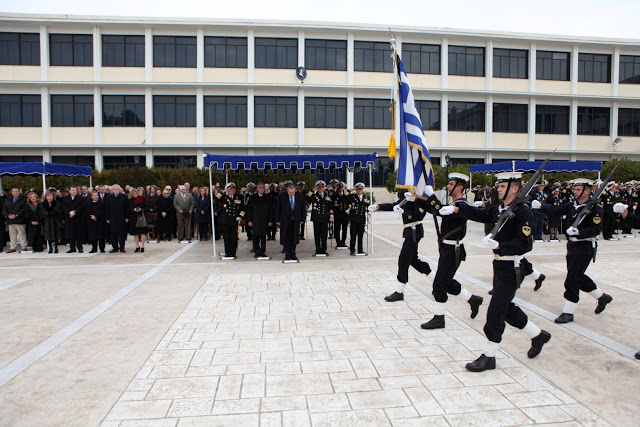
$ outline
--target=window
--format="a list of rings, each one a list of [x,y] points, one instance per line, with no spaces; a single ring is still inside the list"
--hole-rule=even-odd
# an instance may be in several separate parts
[[[394,160],[387,157],[377,157],[375,166],[372,174],[373,182],[373,186],[385,186],[389,173],[393,172],[394,168]],[[366,188],[365,191],[369,191],[369,172],[367,168],[358,168],[358,170],[354,171],[354,182],[362,182],[366,184]]]
[[[171,67],[196,68],[196,58],[197,54],[196,41],[196,37],[190,36],[154,36],[153,41],[153,67]]]
[[[298,65],[297,63],[298,43],[298,39],[270,38],[255,38],[255,68],[262,68],[285,69],[296,69]]]
[[[43,160],[42,156],[0,156],[0,162],[40,162]]]
[[[40,65],[40,35],[28,33],[0,33],[0,65]]]
[[[58,163],[67,164],[81,166],[90,166],[91,168],[95,168],[95,156],[52,156],[52,163]]]
[[[536,134],[569,134],[570,106],[543,105],[536,105]]]
[[[346,54],[347,45],[346,41],[336,40],[317,40],[307,39],[305,47],[305,60],[307,69],[320,70],[337,70],[344,71],[347,69],[346,64],[347,52]]]
[[[579,53],[578,76],[578,80],[581,82],[588,82],[611,83],[611,55],[597,54]]]
[[[493,132],[516,133],[528,133],[528,104],[516,104],[494,103],[493,106]]]
[[[175,96],[153,95],[153,113],[154,127],[196,127],[196,96]]]
[[[497,49],[497,48],[493,50],[493,76],[500,78],[507,78],[528,79],[528,50],[506,49]]]
[[[393,72],[393,58],[389,43],[385,42],[372,42],[356,41],[354,44],[354,71],[379,72]]]
[[[102,65],[106,67],[145,67],[145,36],[117,35],[102,35]]]
[[[204,67],[233,68],[247,68],[247,39],[239,37],[204,37]]]
[[[626,108],[619,108],[618,125],[618,136],[640,136],[640,109]]]
[[[116,169],[120,167],[131,167],[135,166],[135,156],[103,156],[103,165],[104,169]],[[146,155],[139,155],[139,166],[146,166]]]
[[[196,156],[154,156],[154,167],[179,168],[184,168],[197,167],[197,161]]]
[[[550,80],[569,81],[570,77],[570,68],[569,64],[570,54],[565,52],[537,51],[536,74],[536,78],[540,80]]]
[[[440,101],[415,101],[416,108],[420,116],[421,122],[424,130],[441,130],[440,121]]]
[[[431,45],[402,43],[402,60],[406,73],[425,74],[440,74],[440,46],[436,45]]]
[[[5,127],[41,127],[41,99],[40,95],[0,95],[0,126]]]
[[[241,96],[204,96],[204,127],[247,127],[247,97]]]
[[[485,132],[485,103],[475,102],[448,102],[448,131],[464,131]]]
[[[145,126],[145,99],[144,95],[127,95],[123,96],[111,95],[103,95],[103,126],[107,127],[114,126]]]
[[[640,56],[634,56],[620,55],[620,69],[619,82],[626,84],[640,84]]]
[[[50,46],[50,66],[93,66],[93,35],[54,34],[49,34]]]
[[[297,97],[255,97],[254,116],[254,121],[255,127],[284,127],[293,128],[297,127]]]
[[[390,108],[390,101],[387,99],[354,99],[354,129],[391,129],[391,124],[392,118]]]
[[[94,116],[93,95],[51,95],[51,125],[54,127],[90,127],[94,126]]]
[[[342,98],[321,98],[309,97],[305,99],[305,128],[341,128],[346,129],[346,121],[347,117],[346,106],[346,99]]]
[[[578,116],[577,131],[578,135],[610,135],[610,107],[578,107]]]
[[[476,76],[482,77],[485,75],[484,66],[484,48],[480,47],[448,46],[448,71],[449,75]]]

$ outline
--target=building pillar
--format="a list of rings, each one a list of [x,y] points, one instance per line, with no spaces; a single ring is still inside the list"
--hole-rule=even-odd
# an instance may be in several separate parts
[[[50,142],[51,113],[50,112],[50,99],[48,87],[44,86],[41,89],[41,121],[42,143],[44,145],[48,145]]]
[[[571,57],[571,88],[573,96],[578,94],[578,76],[579,56],[578,45],[574,45],[572,50]]]
[[[150,83],[153,79],[153,33],[151,27],[146,27],[145,30],[145,80]]]
[[[487,90],[492,90],[493,86],[492,87],[493,81],[493,40],[488,40],[486,44],[485,65],[485,70],[486,84]]]
[[[147,148],[146,150],[145,148],[145,153],[146,167],[149,168],[153,168],[154,166],[153,149],[149,148]]]
[[[612,87],[612,96],[617,97],[619,94],[620,67],[620,49],[615,47],[612,57],[612,73],[611,77]]]
[[[201,148],[198,148],[196,151],[197,167],[201,169],[205,167],[205,163],[204,158],[205,151]]]
[[[488,96],[486,104],[485,125],[486,143],[486,147],[488,151],[492,149],[493,126],[493,96]]]
[[[247,35],[247,63],[248,83],[254,83],[255,63],[255,38],[253,30],[248,30]]]
[[[441,66],[442,88],[445,89],[448,87],[448,38],[443,38],[441,42]]]
[[[537,47],[536,43],[531,43],[529,53],[528,73],[529,75],[529,91],[534,94],[536,89],[537,67]]]
[[[531,151],[536,149],[535,137],[536,133],[536,98],[532,96],[529,100],[528,111],[528,126],[529,148]]]
[[[577,135],[578,113],[578,109],[577,100],[573,99],[571,102],[570,111],[570,141],[571,139],[570,147],[571,151],[575,151],[577,148]]]
[[[47,26],[43,25],[40,28],[40,46],[41,80],[44,81],[48,81],[49,59],[49,39],[48,35]]]
[[[102,171],[104,167],[104,163],[102,154],[102,150],[98,148],[94,149],[95,168],[98,172],[102,172]]]
[[[204,32],[203,28],[199,27],[196,34],[197,48],[197,82],[203,82],[204,68]]]
[[[354,83],[354,33],[350,32],[347,36],[347,84],[351,87]]]
[[[102,44],[100,26],[94,26],[93,31],[93,63],[94,81],[98,82],[101,81],[102,57]]]
[[[353,146],[354,144],[354,90],[348,90],[347,93],[347,146]]]

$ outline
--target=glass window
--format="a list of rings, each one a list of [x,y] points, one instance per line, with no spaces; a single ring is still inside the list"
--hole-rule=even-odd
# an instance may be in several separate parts
[[[406,73],[425,74],[440,74],[440,45],[434,45],[403,43],[402,46],[402,57],[401,57]]]
[[[528,79],[528,50],[508,49],[501,49],[495,48],[493,51],[493,76],[500,78],[507,78]]]
[[[116,169],[120,167],[135,167],[135,155],[133,156],[103,156],[103,165],[104,169]],[[146,155],[139,155],[139,165],[146,167]]]
[[[196,156],[158,156],[154,156],[154,167],[179,168],[186,168],[197,167],[197,161]]]
[[[262,68],[287,69],[296,69],[298,66],[298,60],[297,56],[298,50],[298,39],[273,38],[255,38],[255,68]]]
[[[210,37],[208,36],[204,38],[204,67],[233,68],[247,68],[247,38],[237,37]]]
[[[145,99],[144,95],[103,95],[103,126],[107,127],[114,126],[145,126]]]
[[[117,35],[102,35],[102,65],[106,67],[145,67],[145,36]]]
[[[40,38],[39,34],[25,33],[14,33],[0,32],[0,65],[40,65]]]
[[[94,116],[93,95],[51,95],[51,125],[54,127],[90,127],[94,126]]]
[[[611,55],[597,54],[579,53],[578,76],[578,80],[581,82],[588,82],[611,83]]]
[[[493,106],[493,132],[516,133],[528,133],[528,104],[516,104],[494,103]]]
[[[284,127],[293,128],[297,127],[297,97],[255,97],[254,118],[255,127]]]
[[[448,102],[448,131],[464,131],[485,132],[485,103],[475,102]]]
[[[537,58],[536,67],[536,78],[540,80],[549,80],[570,81],[570,53],[565,52],[537,51],[536,54]]]
[[[196,96],[176,96],[154,95],[153,98],[154,127],[196,127]]]
[[[441,130],[440,119],[440,101],[415,101],[417,111],[418,111],[423,128],[423,130]]]
[[[354,44],[354,71],[379,72],[393,72],[393,57],[389,42],[374,42],[356,41]]]
[[[640,56],[636,56],[620,55],[620,69],[619,82],[626,84],[640,84]]]
[[[577,131],[578,135],[610,135],[610,107],[578,107],[578,116]]]
[[[247,97],[243,96],[204,96],[204,127],[247,127]]]
[[[1,156],[0,154],[0,162],[40,162],[43,160],[42,156]]]
[[[346,119],[347,115],[346,108],[347,101],[343,98],[331,98],[307,97],[305,100],[305,128],[341,128],[346,129]]]
[[[91,168],[95,168],[95,156],[52,156],[52,162],[57,163],[73,165],[82,166],[90,166]]]
[[[482,77],[485,75],[484,66],[484,53],[485,51],[483,47],[448,46],[448,71],[449,75],[476,76]]]
[[[310,70],[337,70],[344,71],[347,69],[346,65],[347,51],[347,42],[340,40],[319,40],[307,39],[305,42],[305,67]]]
[[[390,108],[390,101],[387,99],[354,99],[354,129],[391,129],[391,124],[392,118]]]
[[[93,35],[54,34],[49,34],[50,46],[50,66],[93,66]]]
[[[388,157],[377,157],[375,167],[372,174],[373,182],[373,186],[385,186],[389,173],[393,172],[394,168],[394,161]],[[366,186],[365,191],[369,192],[369,171],[365,168],[360,168],[354,172],[354,182],[363,182]]]
[[[628,108],[619,108],[618,113],[619,113],[618,120],[618,136],[640,136],[640,109]]]
[[[536,105],[536,134],[562,134],[569,135],[570,106],[544,105]]]
[[[0,95],[0,126],[5,127],[41,127],[41,99],[40,95]]]
[[[196,41],[196,37],[192,36],[154,36],[153,41],[153,63],[154,67],[169,67],[196,68],[197,63],[196,58],[197,54]]]

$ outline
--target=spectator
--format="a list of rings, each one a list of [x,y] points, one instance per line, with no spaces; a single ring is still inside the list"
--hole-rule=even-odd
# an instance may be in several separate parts
[[[188,191],[186,185],[179,186],[179,192],[175,197],[173,201],[178,224],[178,240],[180,242],[186,238],[191,243],[190,226],[191,215],[194,205],[194,201],[192,195]]]
[[[254,258],[261,257],[266,257],[266,238],[268,229],[272,224],[275,215],[271,198],[265,194],[265,184],[260,181],[257,185],[257,193],[249,199],[247,207],[247,222],[248,226],[252,227],[252,235]]]
[[[36,192],[29,192],[27,195],[27,206],[25,210],[27,237],[27,246],[32,248],[33,252],[43,252],[41,219],[41,205]]]
[[[0,252],[2,252],[6,243],[5,233],[6,225],[6,221],[2,211],[4,204],[4,203],[7,199],[7,197],[4,193],[0,193]]]
[[[63,198],[62,203],[62,207],[63,219],[65,223],[64,228],[64,233],[65,239],[69,242],[70,248],[66,253],[73,253],[77,251],[83,253],[82,243],[86,238],[86,201],[82,197],[78,195],[77,187],[73,186],[69,188],[69,195]]]
[[[48,254],[53,252],[58,253],[58,242],[60,234],[59,232],[60,226],[60,212],[59,205],[54,192],[50,191],[45,196],[45,200],[42,202],[41,217],[44,227],[44,238],[47,242],[49,247]]]
[[[106,234],[105,211],[105,203],[101,200],[98,192],[94,190],[91,194],[91,199],[87,203],[87,233],[88,241],[92,244],[92,248],[89,253],[96,253],[99,249],[101,253],[105,253],[105,238]]]
[[[16,187],[11,189],[11,195],[3,204],[2,212],[9,229],[10,241],[10,247],[7,253],[13,253],[17,251],[17,240],[20,239],[22,250],[26,250],[27,239],[26,232],[26,219],[25,215],[26,203],[26,199],[20,193],[20,189]]]
[[[138,227],[138,221],[140,218],[145,217],[145,219],[149,209],[148,200],[141,190],[133,188],[130,193],[129,206],[128,213],[129,211],[129,226],[130,230],[129,233],[134,236],[134,240],[136,247],[135,252],[140,252],[144,253],[144,245],[146,236],[148,232],[148,226]]]
[[[112,249],[109,253],[114,253],[118,252],[125,253],[125,246],[127,231],[127,223],[129,222],[128,211],[128,198],[121,193],[121,187],[117,184],[113,186],[113,194],[107,198],[106,207],[106,221],[110,228]]]
[[[209,196],[208,197],[206,187],[201,187],[199,190],[199,195],[194,202],[195,210],[195,217],[199,232],[199,241],[208,240],[208,234],[209,224],[211,220],[211,202]]]

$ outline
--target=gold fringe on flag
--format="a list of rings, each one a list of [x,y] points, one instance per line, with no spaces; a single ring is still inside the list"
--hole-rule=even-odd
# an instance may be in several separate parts
[[[390,139],[388,149],[389,158],[394,159],[396,156],[396,141],[394,136],[393,133],[390,137]]]

